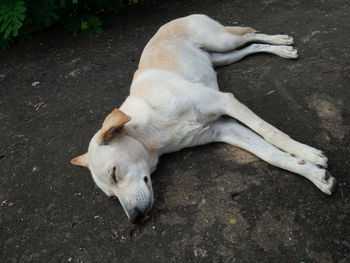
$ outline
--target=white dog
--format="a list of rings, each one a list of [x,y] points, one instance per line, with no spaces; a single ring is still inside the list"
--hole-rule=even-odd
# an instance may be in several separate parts
[[[97,185],[109,196],[117,196],[131,222],[136,223],[149,212],[154,201],[150,175],[155,169],[160,155],[193,146],[214,142],[225,142],[248,151],[270,164],[304,176],[314,183],[324,193],[331,195],[336,181],[327,171],[327,159],[320,150],[298,142],[260,118],[242,104],[230,93],[219,92],[216,74],[213,67],[231,64],[250,54],[261,52],[267,52],[286,58],[297,58],[297,52],[292,46],[293,38],[286,35],[268,35],[256,33],[252,28],[224,26],[204,15],[192,15],[174,20],[161,27],[144,49],[130,89],[130,94],[119,109],[115,109],[106,117],[101,128],[91,139],[87,153],[72,159],[73,164],[88,167]],[[252,44],[239,50],[234,49],[251,42],[261,42],[269,44]],[[220,117],[224,115],[231,116],[229,120]]]

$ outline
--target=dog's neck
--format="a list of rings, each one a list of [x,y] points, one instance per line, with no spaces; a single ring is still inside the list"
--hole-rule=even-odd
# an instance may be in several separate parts
[[[140,140],[131,133],[128,133],[128,128],[126,128],[126,134],[123,136],[127,136],[137,141],[143,148],[144,152],[147,153],[144,159],[144,162],[148,164],[150,173],[152,173],[156,168],[158,162],[159,156],[158,152],[149,148]]]

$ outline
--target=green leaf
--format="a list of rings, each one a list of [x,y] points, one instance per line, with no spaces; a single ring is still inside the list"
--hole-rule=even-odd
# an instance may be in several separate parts
[[[59,18],[58,13],[57,15],[57,10],[59,7],[59,2],[51,0],[52,1],[39,0],[41,1],[31,1],[30,9],[28,13],[33,20],[34,24],[32,25],[36,27],[35,30],[40,30],[48,27],[55,23]]]
[[[81,29],[84,31],[88,29],[89,27],[89,23],[86,21],[82,20],[81,23]]]
[[[98,17],[94,16],[90,16],[88,20],[89,25],[92,27],[97,27],[102,25],[102,23]]]
[[[98,27],[95,29],[96,33],[100,34],[104,32],[104,30],[100,27]]]
[[[24,1],[3,1],[5,2],[1,3],[0,10],[0,24],[1,22],[0,32],[4,32],[3,38],[6,39],[11,39],[9,38],[14,37],[18,36],[18,31],[22,26],[23,22],[25,18],[26,7],[25,6]]]
[[[3,34],[4,33],[0,33],[0,48],[3,50],[7,49],[14,42],[13,39],[4,39]]]
[[[59,0],[59,5],[62,7],[66,7],[66,1],[64,0]]]
[[[89,34],[100,34],[103,32],[102,23],[98,16],[101,12],[109,12],[111,11],[116,13],[128,6],[139,2],[139,0],[52,0],[0,0],[0,48],[6,48],[16,40],[22,40],[30,38],[31,32],[39,31],[59,22],[64,28],[66,32],[76,35],[82,32]]]
[[[229,222],[231,223],[229,224],[236,224],[237,222],[238,221],[234,218],[230,218]]]

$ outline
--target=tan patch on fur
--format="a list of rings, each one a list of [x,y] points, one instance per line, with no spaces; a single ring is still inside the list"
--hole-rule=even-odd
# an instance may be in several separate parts
[[[227,26],[226,25],[225,30],[228,32],[232,34],[239,35],[243,35],[249,33],[253,33],[257,31],[250,27],[237,27],[231,26]]]
[[[180,18],[169,22],[161,27],[160,28],[151,40],[152,43],[153,41],[157,42],[161,41],[163,40],[167,40],[174,39],[176,40],[180,38],[186,38],[190,36],[189,28],[187,25],[187,19],[189,18]]]
[[[114,133],[114,129],[120,127],[120,130],[118,130],[118,136],[124,135],[125,131],[123,125],[127,122],[131,120],[131,117],[127,115],[120,110],[118,109],[114,109],[106,118],[104,121],[98,141],[100,142],[104,140],[107,141],[111,140],[116,134]]]
[[[133,83],[130,89],[130,94],[131,96],[136,97],[147,99],[149,94],[147,91],[148,91],[148,88],[153,86],[159,84],[159,81],[151,78],[143,78],[142,81],[136,82]],[[142,73],[143,72],[137,71],[134,76],[134,78],[136,78],[138,74]]]
[[[341,100],[336,101],[330,98],[320,98],[319,95],[314,95],[308,98],[308,107],[314,110],[317,114],[321,120],[320,124],[322,128],[328,131],[331,136],[335,138],[340,140],[344,138],[344,136],[348,134],[350,129],[350,126],[344,125],[343,120],[341,115],[341,111],[343,104]]]
[[[191,35],[186,24],[186,19],[176,19],[162,26],[153,37],[146,46],[141,56],[138,70],[134,73],[134,79],[136,79],[139,74],[149,69],[161,69],[181,73],[181,68],[179,58],[174,44],[180,39],[188,38]]]
[[[86,167],[88,168],[89,166],[88,153],[85,153],[85,154],[78,156],[72,159],[71,162],[74,166],[75,165]]]
[[[141,73],[146,70],[151,69],[159,69],[166,70],[174,72],[179,72],[181,71],[179,63],[179,57],[176,53],[176,49],[167,47],[167,41],[163,41],[163,42],[152,45],[147,47],[142,55],[139,65],[139,69],[135,72],[134,79]]]

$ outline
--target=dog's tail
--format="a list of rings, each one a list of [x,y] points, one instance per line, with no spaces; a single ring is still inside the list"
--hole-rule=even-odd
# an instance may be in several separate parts
[[[250,27],[246,27],[230,26],[226,26],[225,29],[230,33],[238,35],[243,35],[249,33],[253,33],[257,32],[256,30]]]

